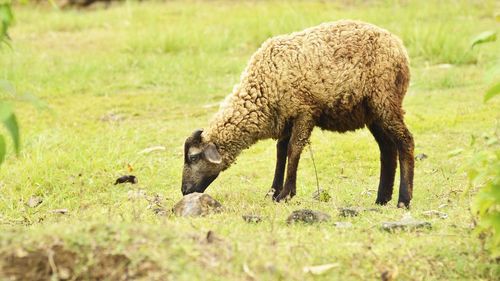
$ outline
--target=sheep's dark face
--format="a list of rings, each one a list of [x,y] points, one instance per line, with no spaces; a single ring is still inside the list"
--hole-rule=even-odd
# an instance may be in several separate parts
[[[203,193],[208,186],[217,178],[222,169],[222,159],[214,143],[204,143],[201,138],[202,130],[196,130],[191,136],[186,139],[184,147],[184,165],[181,188],[183,195],[186,195],[195,192]]]

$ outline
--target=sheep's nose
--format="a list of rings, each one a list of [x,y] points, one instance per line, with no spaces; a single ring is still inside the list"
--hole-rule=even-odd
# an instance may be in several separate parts
[[[186,195],[193,192],[190,191],[192,187],[192,184],[183,184],[181,190],[183,195]]]

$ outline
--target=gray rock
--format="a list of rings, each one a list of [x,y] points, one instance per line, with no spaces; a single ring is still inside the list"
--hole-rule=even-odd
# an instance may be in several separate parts
[[[350,228],[354,225],[350,222],[335,222],[334,224],[336,228]]]
[[[48,211],[51,213],[55,214],[59,214],[64,215],[68,213],[68,209],[64,208],[65,209],[55,209]]]
[[[352,217],[357,216],[362,212],[376,212],[380,213],[381,212],[380,209],[374,208],[368,208],[350,207],[346,207],[342,208],[339,208],[339,215],[342,217]]]
[[[31,208],[34,208],[40,205],[43,201],[43,199],[41,197],[37,196],[31,196],[28,200],[26,204]]]
[[[258,223],[262,221],[262,220],[261,216],[257,215],[243,215],[242,217],[245,222],[252,223]]]
[[[357,216],[359,215],[359,211],[358,208],[339,208],[339,215],[342,217],[352,217]]]
[[[288,224],[299,222],[308,223],[323,222],[331,220],[331,216],[325,213],[308,209],[300,209],[302,210],[297,210],[292,212],[290,216],[286,219]]]
[[[448,218],[448,214],[446,213],[435,210],[430,210],[428,211],[421,212],[424,216],[432,218],[433,217],[437,217],[442,219],[446,219]]]
[[[430,222],[422,221],[415,220],[409,216],[408,216],[399,221],[391,222],[386,222],[382,223],[382,229],[391,232],[391,231],[400,230],[413,230],[425,228],[429,229],[432,228],[431,224]]]
[[[211,213],[216,213],[222,211],[222,205],[217,201],[207,194],[199,193],[192,193],[185,196],[176,204],[174,206],[172,210],[175,215],[184,217],[195,216],[205,216]]]
[[[423,153],[419,153],[421,154],[417,154],[415,157],[415,160],[420,161],[424,160],[425,159],[429,157],[425,154]]]
[[[153,213],[158,216],[165,216],[167,215],[167,211],[164,208],[158,207],[152,209]]]
[[[109,112],[104,115],[100,117],[100,121],[105,122],[114,122],[123,121],[125,118],[126,117],[121,114],[118,114],[113,112]]]
[[[137,189],[139,190],[130,190],[127,192],[128,200],[133,200],[145,198],[147,194],[146,194],[145,190],[141,189]]]
[[[324,189],[320,189],[313,192],[312,197],[315,200],[322,202],[328,202],[331,198],[330,194],[325,190]]]

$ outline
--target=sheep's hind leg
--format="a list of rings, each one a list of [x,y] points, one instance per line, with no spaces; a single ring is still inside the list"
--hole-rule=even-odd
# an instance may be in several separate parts
[[[413,137],[404,122],[402,116],[392,116],[392,118],[387,118],[384,123],[384,131],[390,135],[398,150],[400,169],[400,185],[398,203],[398,207],[408,207],[412,198],[413,188],[414,166],[414,159],[413,155],[414,149],[414,142]]]
[[[273,200],[279,195],[283,188],[284,175],[285,171],[286,164],[287,158],[287,152],[288,144],[290,139],[290,135],[278,140],[276,147],[277,147],[277,158],[274,177],[271,189],[273,192]]]
[[[392,196],[397,162],[397,148],[395,144],[379,124],[373,123],[368,126],[370,130],[378,144],[380,152],[380,160],[381,166],[379,183],[376,204],[384,205],[391,200]]]
[[[290,139],[288,146],[287,153],[288,160],[286,172],[286,180],[283,188],[279,194],[273,199],[278,202],[289,197],[292,198],[296,193],[296,180],[297,170],[300,158],[301,153],[303,149],[307,144],[312,131],[314,127],[314,123],[312,119],[308,116],[300,116],[295,119],[293,124],[292,131]]]

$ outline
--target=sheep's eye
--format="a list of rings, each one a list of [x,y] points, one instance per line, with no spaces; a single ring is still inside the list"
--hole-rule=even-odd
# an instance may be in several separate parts
[[[200,156],[200,154],[195,154],[193,155],[189,155],[189,160],[190,162],[194,162],[198,160],[199,160]]]

